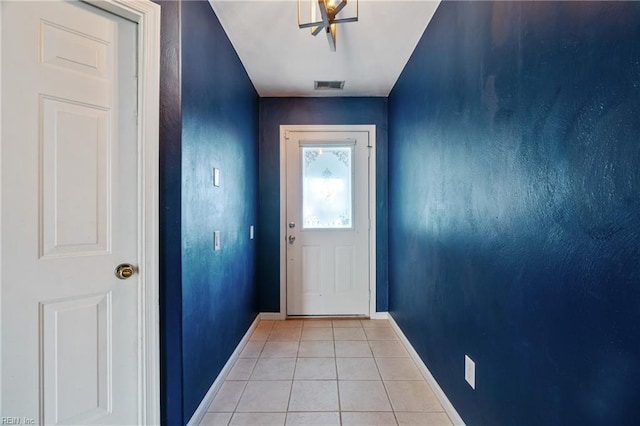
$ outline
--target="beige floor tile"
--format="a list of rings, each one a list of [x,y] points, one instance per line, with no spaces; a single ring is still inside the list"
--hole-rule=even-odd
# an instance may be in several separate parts
[[[258,323],[257,328],[258,329],[271,329],[274,325],[275,321],[271,320],[262,320]]]
[[[397,424],[394,414],[390,412],[342,412],[342,426],[396,426]]]
[[[247,382],[245,381],[225,381],[220,388],[214,399],[207,410],[209,412],[233,412],[236,408]]]
[[[285,425],[288,426],[340,426],[340,414],[337,412],[288,412]]]
[[[333,340],[333,328],[304,328],[302,332],[301,340],[306,341],[324,341]]]
[[[361,328],[362,326],[360,320],[353,320],[345,319],[343,320],[334,320],[332,321],[334,329],[335,328]]]
[[[247,413],[272,412],[286,412],[292,383],[291,381],[251,381],[246,384],[245,390],[240,400],[236,411]]]
[[[207,413],[203,418],[199,424],[199,425],[204,426],[226,426],[228,425],[233,413]]]
[[[339,407],[338,402],[337,381],[312,380],[313,381],[294,381],[291,394],[288,411],[338,411]]]
[[[274,328],[301,328],[303,325],[304,320],[297,319],[293,319],[295,320],[289,320],[275,321],[274,324]]]
[[[302,325],[306,328],[331,328],[332,326],[332,321],[330,320],[315,320],[312,319],[308,320],[304,320],[304,325]]]
[[[423,376],[415,365],[411,358],[376,358],[377,365],[383,380],[424,380]]]
[[[290,327],[280,328],[274,327],[268,337],[268,341],[299,341],[300,339],[302,328],[298,327]]]
[[[296,358],[260,358],[255,366],[252,374],[250,380],[292,380],[296,363]]]
[[[344,381],[340,380],[339,383],[340,406],[342,411],[391,411],[391,406],[387,397],[382,381]]]
[[[230,425],[235,426],[281,426],[285,424],[286,413],[235,413],[231,420]]]
[[[294,380],[327,380],[331,379],[336,380],[336,367],[335,358],[298,358],[297,361],[295,371]]]
[[[334,341],[301,341],[300,343],[298,357],[335,357],[334,345]]]
[[[334,340],[338,341],[339,340],[366,340],[365,334],[362,328],[334,328]]]
[[[372,357],[372,353],[369,346],[368,342],[364,341],[336,341],[335,343],[336,357]]]
[[[336,358],[338,377],[341,380],[380,380],[381,378],[373,358]]]
[[[430,412],[437,411],[443,411],[442,407],[425,381],[386,381],[385,386],[389,395],[394,411]]]
[[[265,328],[257,328],[252,334],[250,338],[250,341],[261,342],[265,342],[267,339],[270,333],[271,329]]]
[[[377,328],[381,327],[385,328],[387,327],[391,327],[390,323],[386,320],[376,320],[369,319],[365,320],[361,320],[361,323],[364,328]]]
[[[392,328],[382,328],[366,328],[364,329],[366,336],[368,340],[399,340],[396,334]]]
[[[261,358],[293,358],[297,356],[299,342],[270,342],[272,341],[266,343],[263,349],[261,354]]]
[[[264,346],[264,342],[249,341],[245,346],[239,357],[242,358],[258,358]]]
[[[247,358],[239,358],[235,363],[226,378],[226,380],[248,380],[256,363],[257,359]]]
[[[409,354],[402,343],[398,340],[370,340],[369,343],[375,357],[409,357]]]
[[[435,412],[428,413],[406,412],[396,412],[396,417],[400,426],[452,426],[452,423],[445,413]]]

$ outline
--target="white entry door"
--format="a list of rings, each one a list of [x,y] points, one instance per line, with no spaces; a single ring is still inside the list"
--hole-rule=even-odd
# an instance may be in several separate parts
[[[290,131],[285,138],[286,148],[286,197],[287,315],[369,315],[370,266],[369,262],[370,214],[369,204],[370,133],[366,131]]]
[[[2,258],[1,285],[1,397],[3,418],[20,418],[22,423],[61,424],[136,424],[138,420],[140,334],[137,312],[140,283],[136,268],[139,262],[138,145],[136,117],[137,99],[137,24],[82,2],[1,2],[2,36],[1,254]],[[121,266],[119,279],[114,272],[120,264],[131,264],[133,268]]]

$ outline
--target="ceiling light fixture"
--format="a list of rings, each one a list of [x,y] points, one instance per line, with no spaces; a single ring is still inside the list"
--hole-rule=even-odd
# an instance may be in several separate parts
[[[358,22],[358,0],[355,0],[355,8],[351,7],[349,9],[351,16],[347,16],[348,12],[343,14],[338,19],[337,15],[347,6],[347,0],[298,0],[298,22],[299,28],[311,28],[311,33],[315,36],[324,30],[327,36],[331,52],[336,52],[336,24],[350,22]],[[302,10],[307,8],[307,2],[310,13],[308,21],[302,18]]]

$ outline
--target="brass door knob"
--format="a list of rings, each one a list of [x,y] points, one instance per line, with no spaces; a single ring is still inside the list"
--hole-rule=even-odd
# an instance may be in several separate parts
[[[124,263],[117,266],[114,272],[117,278],[123,280],[130,278],[137,271],[136,267],[130,264]]]

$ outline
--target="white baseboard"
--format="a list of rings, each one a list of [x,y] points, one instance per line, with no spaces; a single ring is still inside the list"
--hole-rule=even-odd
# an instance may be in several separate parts
[[[262,320],[280,320],[281,316],[280,312],[263,312],[259,314],[259,318]]]
[[[286,316],[283,317],[281,313],[277,312],[264,312],[260,314],[260,320],[277,320],[286,319]],[[376,312],[369,318],[374,319],[380,319],[380,320],[389,318],[388,312]],[[335,316],[326,316],[329,318],[333,318]],[[320,316],[316,318],[321,318]]]
[[[253,322],[220,372],[189,421],[188,420],[187,425],[198,425],[202,420],[206,414],[209,406],[215,397],[237,359],[249,340],[251,335],[257,326],[261,318],[260,313]]]
[[[445,411],[454,425],[464,426],[465,424],[453,405],[449,400],[444,392],[420,357],[391,315],[387,314],[387,318],[395,332],[397,333],[401,341],[410,354],[425,379],[432,389],[435,395],[443,407]]]

